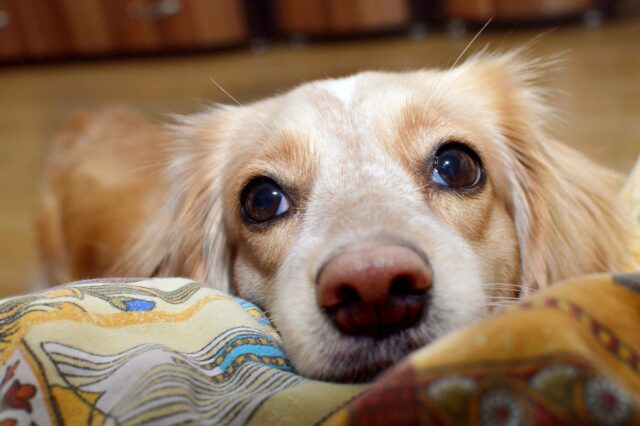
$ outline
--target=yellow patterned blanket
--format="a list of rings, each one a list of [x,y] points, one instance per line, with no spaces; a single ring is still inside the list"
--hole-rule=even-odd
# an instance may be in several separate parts
[[[0,302],[0,426],[41,424],[218,424],[288,425],[461,424],[520,425],[592,424],[623,425],[640,424],[640,273],[584,277],[553,286],[511,308],[508,312],[462,330],[421,349],[369,385],[347,385],[312,381],[294,373],[280,345],[280,338],[261,311],[252,304],[185,279],[135,279],[84,281]],[[637,185],[625,188],[626,195],[640,209],[640,165],[635,173]],[[640,261],[632,256],[630,266]],[[640,224],[640,210],[634,212]]]
[[[295,374],[281,348],[279,338],[262,313],[254,305],[184,279],[84,281],[37,294],[7,299],[0,306],[0,425],[33,424],[199,424],[310,425],[325,422],[329,424],[602,424],[619,425],[640,424],[640,273],[612,276],[590,276],[554,286],[512,308],[507,313],[462,330],[418,351],[370,385],[345,385],[312,381]]]

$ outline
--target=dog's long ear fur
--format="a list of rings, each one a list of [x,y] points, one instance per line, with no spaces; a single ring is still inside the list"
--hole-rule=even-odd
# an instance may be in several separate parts
[[[223,222],[223,169],[226,165],[224,137],[221,130],[227,111],[233,108],[214,107],[200,114],[176,118],[176,124],[169,127],[175,137],[167,147],[165,179],[171,188],[169,198],[163,208],[157,210],[140,232],[121,266],[125,271],[150,276],[185,276],[225,291],[229,290],[229,258]]]
[[[477,57],[471,60],[482,75],[482,80],[494,92],[493,107],[499,117],[501,161],[509,177],[512,209],[521,248],[521,281],[527,288],[534,290],[570,276],[588,273],[620,270],[626,255],[626,234],[624,210],[618,195],[622,180],[621,176],[598,165],[576,151],[551,139],[548,135],[547,120],[553,114],[546,101],[548,96],[540,82],[546,74],[548,65],[536,60],[530,61],[522,59],[522,52],[515,51],[505,55]]]

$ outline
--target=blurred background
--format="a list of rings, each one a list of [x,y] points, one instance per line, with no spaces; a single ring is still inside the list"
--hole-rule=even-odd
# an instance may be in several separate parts
[[[560,55],[565,59],[561,70],[552,75],[548,84],[564,93],[553,100],[562,118],[554,129],[557,137],[602,163],[623,172],[629,171],[640,151],[640,0],[179,0],[0,0],[0,297],[28,291],[38,279],[38,256],[34,220],[42,169],[52,136],[69,114],[110,104],[129,104],[159,119],[168,112],[190,113],[199,110],[204,102],[231,102],[210,80],[214,80],[242,103],[284,90],[309,79],[341,76],[366,69],[397,70],[446,66],[452,63],[490,17],[491,23],[468,51],[472,53],[488,45],[490,49],[503,50],[522,45],[542,34],[532,53],[541,56]]]

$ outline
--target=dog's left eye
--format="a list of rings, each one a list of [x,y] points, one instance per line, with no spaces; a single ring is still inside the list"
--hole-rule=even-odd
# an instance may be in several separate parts
[[[272,180],[267,178],[259,178],[249,183],[242,192],[241,201],[242,208],[245,214],[251,221],[261,223],[269,221],[284,214],[290,207],[289,201],[280,186]]]
[[[481,181],[483,170],[479,158],[476,153],[465,145],[453,142],[445,145],[439,149],[435,157],[431,176],[431,180],[437,184],[444,187],[454,189],[467,189],[475,187],[479,185]]]

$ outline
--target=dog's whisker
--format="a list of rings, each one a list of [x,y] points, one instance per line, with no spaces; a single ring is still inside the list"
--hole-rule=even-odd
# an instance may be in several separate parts
[[[515,303],[508,303],[504,304],[488,304],[487,307],[490,308],[507,308],[511,307],[515,305]]]
[[[459,62],[467,51],[479,37],[489,25],[492,21],[494,17],[490,17],[484,25],[476,34],[472,39],[466,46],[459,55],[454,62],[450,69],[455,67]]]
[[[530,288],[530,287],[518,284],[500,283],[484,283],[485,290],[490,291],[499,291],[520,292],[518,293],[525,292],[529,295],[537,293],[540,290]]]
[[[523,298],[514,296],[499,295],[488,295],[487,297],[491,299],[497,299],[501,300],[505,299],[520,300]]]
[[[489,296],[488,299],[490,302],[493,301],[519,301],[523,299],[518,297],[514,297],[504,296],[505,297],[499,296],[492,296],[494,297]]]
[[[510,287],[521,288],[525,288],[527,287],[521,284],[509,283],[491,282],[483,284],[486,286],[497,286]]]
[[[512,297],[494,297],[492,298],[488,298],[486,299],[488,303],[505,302],[515,302],[523,300],[522,298]]]
[[[516,294],[524,293],[524,290],[522,289],[510,287],[488,287],[490,288],[485,288],[485,291],[492,292],[499,292],[518,293]],[[530,293],[535,295],[535,292]]]
[[[212,77],[211,79],[210,79],[215,86],[219,89],[230,99],[239,106],[242,106],[242,104],[233,96],[225,89]]]
[[[472,39],[465,47],[455,60],[452,65],[447,64],[445,69],[450,70],[456,66],[460,61],[468,50],[479,37],[492,21],[493,17],[492,16],[476,34]],[[446,74],[442,71],[432,88],[432,89],[430,94],[425,103],[426,106],[429,106],[433,98],[440,90],[443,81]],[[449,87],[453,86],[453,84],[458,80],[456,78]],[[486,50],[486,46],[484,50],[482,51]]]

